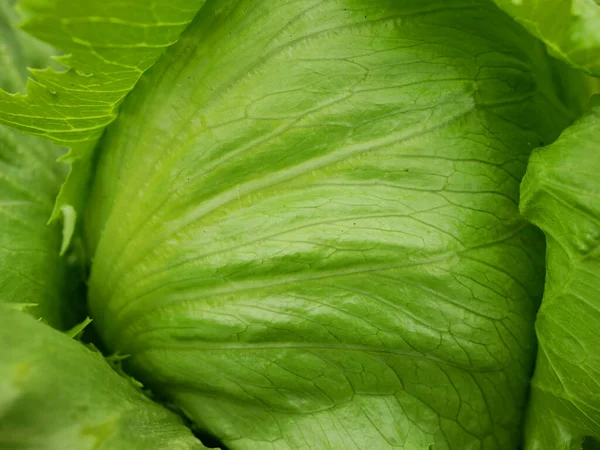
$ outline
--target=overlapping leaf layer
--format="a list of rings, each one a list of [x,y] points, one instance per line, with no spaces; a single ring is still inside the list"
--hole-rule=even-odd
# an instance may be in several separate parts
[[[22,0],[23,29],[61,50],[62,69],[36,70],[24,93],[25,66],[46,67],[51,49],[13,30],[9,8],[4,8],[0,28],[6,47],[0,97],[0,123],[68,146],[71,172],[58,197],[52,218],[64,213],[62,252],[90,269],[87,300],[95,328],[108,352],[126,356],[125,369],[191,421],[192,427],[234,449],[305,449],[516,450],[524,438],[528,450],[580,450],[585,435],[598,438],[597,353],[594,347],[597,223],[594,145],[599,121],[597,107],[551,146],[535,152],[522,191],[522,212],[548,236],[546,293],[537,324],[540,346],[526,423],[524,413],[537,345],[533,327],[544,284],[544,237],[519,214],[520,185],[531,150],[552,143],[580,112],[596,81],[548,57],[543,46],[575,68],[598,75],[598,5],[593,0],[553,1],[551,5],[565,20],[554,22],[540,2],[488,0],[214,0],[131,1]],[[0,442],[14,443],[14,432],[28,430],[24,448],[33,448],[41,435],[48,449],[68,440],[80,448],[202,448],[175,416],[150,401],[81,345],[15,312],[0,316],[0,424]],[[68,257],[59,258],[60,229],[44,226],[64,175],[53,159],[62,152],[48,143],[0,128],[1,220],[8,233],[2,232],[0,298],[18,304],[39,303],[38,313],[59,328],[73,322],[66,295]],[[31,404],[40,404],[40,417],[62,400],[52,426],[36,432]],[[92,403],[97,406],[73,421],[66,419]],[[67,248],[72,236],[85,247],[79,252]],[[79,365],[94,376],[76,379]],[[63,369],[67,386],[55,384]],[[588,325],[574,326],[584,314]]]
[[[425,448],[433,442],[436,449],[504,449],[516,446],[534,348],[533,319],[542,286],[543,239],[518,216],[518,189],[530,149],[554,138],[567,121],[552,90],[544,56],[538,44],[492,5],[479,2],[314,1],[236,2],[208,3],[178,42],[141,79],[103,139],[85,223],[87,243],[94,256],[89,295],[92,314],[110,350],[131,355],[128,368],[178,405],[192,420],[233,448]]]

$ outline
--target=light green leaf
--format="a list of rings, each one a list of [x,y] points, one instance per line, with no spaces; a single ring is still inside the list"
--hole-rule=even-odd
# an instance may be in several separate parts
[[[18,312],[0,309],[0,448],[15,450],[188,450],[205,448],[182,423],[176,415],[150,400],[112,370],[99,354],[91,351],[67,336]]]
[[[122,363],[140,380],[176,403],[195,423],[233,449],[359,449],[514,450],[520,440],[521,415],[535,348],[533,321],[542,289],[543,239],[518,213],[519,184],[531,149],[553,140],[572,118],[556,97],[543,47],[490,2],[417,0],[269,1],[210,1],[180,39],[138,83],[100,143],[93,187],[84,219],[87,246],[94,259],[88,293],[94,323],[111,351],[132,356]]]
[[[73,287],[78,283],[76,270],[69,268],[66,259],[59,258],[60,240],[60,227],[46,224],[52,212],[55,199],[66,173],[66,166],[55,162],[64,151],[38,138],[21,134],[0,125],[0,287],[2,301],[19,305],[36,305],[27,307],[26,311],[54,326],[63,329],[73,325],[77,314],[77,306]],[[17,91],[25,87],[25,66],[40,66],[46,62],[51,50],[11,26],[16,18],[6,3],[0,3],[0,56],[5,64],[0,72],[0,87]],[[67,278],[72,275],[71,286],[67,286]],[[4,66],[13,69],[4,71]]]
[[[600,6],[597,0],[494,0],[498,6],[504,10],[533,34],[542,40],[547,46],[551,54],[582,70],[596,76],[600,76]]]
[[[600,98],[595,96],[586,115],[578,122],[566,130],[555,144],[533,151],[522,186],[521,210],[525,217],[545,231],[547,243],[547,272],[544,298],[536,323],[539,346],[526,430],[526,449],[580,450],[584,435],[600,440],[600,358],[598,333],[600,321]]]
[[[139,0],[124,2],[120,0],[91,1],[71,0],[22,0],[19,5],[27,19],[23,25],[23,30],[63,51],[66,55],[60,58],[60,62],[70,70],[60,72],[53,69],[34,70],[35,80],[29,80],[26,96],[8,94],[0,91],[0,122],[29,133],[47,137],[56,143],[70,148],[70,153],[63,159],[73,165],[71,173],[60,195],[53,217],[58,219],[61,205],[68,204],[80,210],[85,199],[95,144],[105,128],[116,116],[118,105],[133,88],[141,76],[179,36],[203,4],[205,0],[172,0],[167,2],[156,0]]]

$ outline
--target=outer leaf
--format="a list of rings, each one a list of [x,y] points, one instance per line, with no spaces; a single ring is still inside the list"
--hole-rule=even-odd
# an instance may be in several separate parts
[[[59,332],[20,313],[0,309],[0,448],[15,450],[184,450],[205,448],[181,422],[176,415],[151,401],[111,369],[100,354],[91,351]]]
[[[128,368],[176,403],[198,424],[234,449],[399,449],[514,450],[519,439],[521,414],[535,346],[532,323],[541,291],[543,239],[517,213],[518,190],[531,148],[552,140],[568,121],[553,94],[546,56],[537,42],[492,4],[480,1],[314,0],[261,2],[238,0],[209,2],[182,37],[141,80],[104,136],[85,223],[87,243],[94,257],[89,292],[94,322],[111,350],[132,355]]]
[[[55,198],[66,173],[66,167],[55,162],[63,151],[48,142],[10,130],[0,125],[0,289],[3,301],[22,306],[29,312],[56,327],[63,328],[71,326],[76,318],[73,303],[74,290],[66,287],[66,279],[69,271],[66,260],[59,257],[61,234],[59,227],[46,225],[51,214]],[[0,41],[2,68],[0,75],[0,85],[3,89],[18,91],[24,89],[26,76],[25,66],[41,67],[48,62],[50,49],[12,27],[15,16],[7,3],[0,3]],[[72,284],[77,285],[77,277],[73,277]]]
[[[600,440],[600,357],[598,331],[600,323],[600,177],[600,97],[595,97],[586,116],[565,131],[557,142],[533,153],[522,185],[521,212],[545,232],[547,240],[547,278],[544,298],[536,323],[539,347],[526,431],[526,449],[537,450],[553,449],[560,450],[580,449],[583,437],[588,435]]]
[[[533,34],[545,42],[551,54],[567,62],[575,67],[580,68],[593,75],[600,76],[600,5],[597,0],[494,0],[499,6],[513,17]]]
[[[71,203],[79,212],[85,196],[95,144],[106,126],[115,118],[118,105],[133,88],[141,76],[160,56],[167,47],[173,44],[201,7],[205,0],[172,0],[167,2],[156,0],[137,0],[125,2],[118,0],[92,1],[70,0],[22,0],[20,4],[28,19],[23,26],[27,32],[55,46],[68,55],[59,59],[69,70],[63,73],[52,70],[35,71],[36,81],[29,82],[26,96],[15,96],[0,92],[0,122],[29,133],[48,137],[56,143],[69,147],[71,151],[65,160],[74,165],[72,171],[59,199],[54,214],[55,219],[62,205]]]
[[[56,51],[49,46],[29,36],[15,27],[18,18],[12,7],[13,0],[8,0],[0,3],[0,61],[2,69],[0,73],[0,89],[9,92],[20,92],[24,91],[27,74],[27,68],[39,69],[47,67],[53,63],[49,56]]]

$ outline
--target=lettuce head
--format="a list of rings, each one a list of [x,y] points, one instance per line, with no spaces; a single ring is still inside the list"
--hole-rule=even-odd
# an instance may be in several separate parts
[[[0,449],[79,449],[386,450],[590,450],[600,447],[600,99],[600,7],[596,0],[202,0],[140,1],[23,0],[1,4],[0,26]]]

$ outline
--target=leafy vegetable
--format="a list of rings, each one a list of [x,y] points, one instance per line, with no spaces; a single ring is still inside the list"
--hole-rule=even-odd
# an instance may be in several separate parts
[[[175,414],[152,402],[125,379],[116,374],[98,353],[94,353],[63,334],[18,312],[0,309],[0,346],[5,350],[0,353],[0,448],[14,450],[21,449],[134,450],[168,449],[173,450],[205,449]]]
[[[591,104],[588,112],[578,123],[567,129],[556,143],[533,153],[523,182],[521,198],[521,212],[545,232],[547,243],[547,278],[543,304],[539,312],[536,327],[539,345],[535,374],[533,378],[526,449],[579,449],[584,436],[591,436],[600,440],[600,355],[598,345],[598,325],[600,321],[600,297],[598,291],[600,279],[600,161],[598,154],[600,139],[600,95]]]
[[[10,303],[31,313],[56,327],[63,328],[71,326],[75,320],[74,305],[67,302],[74,293],[74,289],[68,287],[66,280],[69,268],[65,260],[58,256],[61,240],[60,229],[57,225],[46,226],[57,194],[66,172],[66,166],[53,162],[63,151],[38,138],[22,135],[0,125],[0,231],[0,302]],[[25,66],[39,67],[47,63],[51,49],[43,46],[23,33],[10,27],[16,19],[8,4],[2,3],[0,7],[0,42],[5,43],[0,52],[0,58],[7,70],[0,71],[0,87],[12,92],[22,91],[26,79]]]
[[[20,5],[28,19],[22,27],[34,36],[60,48],[67,55],[59,58],[61,63],[72,70],[62,71],[51,69],[34,71],[36,80],[29,83],[27,97],[0,95],[0,122],[30,133],[48,137],[58,144],[70,146],[70,152],[63,160],[73,164],[74,168],[62,190],[53,217],[58,217],[61,206],[72,205],[79,211],[85,200],[85,186],[89,180],[94,147],[105,126],[115,119],[118,105],[148,68],[153,64],[166,48],[174,42],[202,5],[204,0],[138,1],[124,2],[117,0],[82,2],[78,0],[23,0]]]
[[[260,5],[242,1],[209,4],[123,103],[119,116],[103,138],[85,222],[87,244],[94,257],[88,299],[99,331],[111,351],[132,355],[126,367],[182,408],[198,424],[233,448],[427,448],[513,448],[519,436],[520,417],[534,350],[533,319],[542,284],[542,240],[517,214],[518,187],[531,147],[551,140],[568,121],[553,93],[539,45],[496,9],[456,2],[441,9],[436,2],[376,2],[374,6],[315,2],[271,2]]]
[[[8,213],[2,238],[9,249],[35,245],[36,253],[13,252],[0,263],[27,274],[27,284],[8,271],[1,275],[0,300],[19,305],[39,303],[34,313],[63,330],[83,317],[75,296],[64,293],[78,284],[77,266],[86,271],[88,319],[64,335],[15,311],[0,313],[0,442],[34,448],[203,448],[177,416],[156,403],[168,403],[200,437],[230,449],[302,449],[507,450],[589,450],[599,438],[598,351],[594,346],[598,314],[595,266],[599,222],[596,143],[600,100],[574,125],[598,84],[598,4],[581,0],[548,2],[560,15],[549,16],[541,2],[474,0],[222,0],[122,1],[22,0],[23,30],[62,51],[61,67],[47,67],[50,49],[6,24],[0,28],[11,57],[5,63],[18,88],[3,81],[4,90],[23,92],[25,53],[43,55],[24,94],[0,92],[0,122],[20,131],[5,131],[6,159],[12,161],[0,183],[11,203],[21,195],[44,199],[42,209]],[[62,152],[38,136],[68,148],[69,176],[57,196],[63,173],[53,159]],[[34,167],[59,173],[50,183],[38,179]],[[116,372],[80,341],[103,349]],[[152,401],[139,390],[140,382],[152,390]],[[34,374],[21,381],[23,364]]]
[[[551,54],[593,75],[600,76],[600,5],[597,0],[494,0],[499,6],[511,15],[531,32],[545,42]]]
[[[0,308],[0,449],[105,449],[109,450],[156,449],[205,449],[175,414],[152,402],[125,379],[116,374],[98,353],[94,353],[61,333],[20,313],[4,308]],[[53,162],[63,151],[48,142],[0,127],[0,301],[16,309],[24,309],[54,326],[63,329],[73,325],[79,308],[74,297],[78,284],[77,269],[71,267],[59,254],[61,231],[58,225],[46,226],[57,193],[65,174],[66,167]],[[11,91],[20,91],[24,87],[25,75],[22,69],[26,66],[40,66],[46,63],[50,50],[10,26],[16,17],[4,2],[0,7],[0,25],[3,63],[13,70],[0,72],[0,86]],[[82,328],[75,327],[74,334]]]

